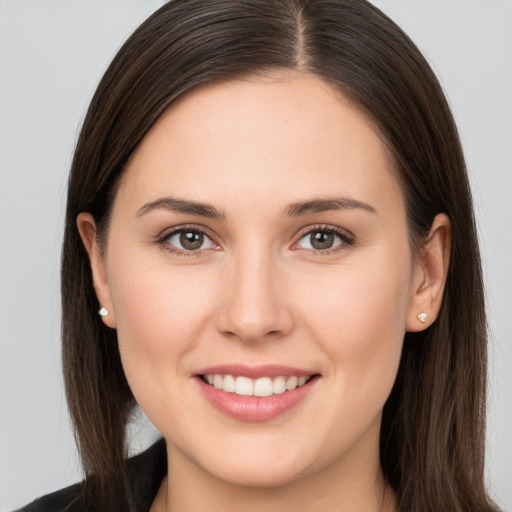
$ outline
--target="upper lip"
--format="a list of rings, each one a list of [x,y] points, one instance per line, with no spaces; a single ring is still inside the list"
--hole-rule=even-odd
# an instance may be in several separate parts
[[[242,364],[226,364],[222,365],[217,365],[201,369],[194,374],[197,375],[204,375],[215,374],[228,375],[243,376],[254,379],[263,377],[292,376],[297,376],[297,377],[314,375],[318,372],[282,365],[278,365],[270,364],[254,366],[249,366]]]

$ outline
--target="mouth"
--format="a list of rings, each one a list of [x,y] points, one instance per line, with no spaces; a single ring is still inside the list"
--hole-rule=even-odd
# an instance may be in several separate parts
[[[239,376],[228,374],[211,373],[198,375],[205,383],[219,390],[241,396],[267,397],[282,394],[296,389],[303,386],[316,375],[304,376],[277,376],[273,377],[269,376],[260,377],[255,379],[244,376]]]
[[[200,390],[209,403],[222,413],[238,420],[253,422],[270,420],[300,405],[315,387],[321,376],[316,373],[280,366],[266,366],[254,368],[239,366],[228,365],[203,370],[195,375]]]

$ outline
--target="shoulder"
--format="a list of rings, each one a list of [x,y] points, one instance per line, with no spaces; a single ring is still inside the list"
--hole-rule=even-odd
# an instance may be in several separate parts
[[[161,482],[167,471],[167,463],[165,441],[162,439],[140,454],[127,460],[127,466],[138,510],[148,510],[157,492]],[[82,492],[84,484],[78,483],[37,499],[15,512],[85,512],[91,510],[90,505],[84,500]]]
[[[79,483],[65,488],[42,497],[38,499],[15,512],[80,512],[85,510],[84,504],[81,499],[81,484]]]

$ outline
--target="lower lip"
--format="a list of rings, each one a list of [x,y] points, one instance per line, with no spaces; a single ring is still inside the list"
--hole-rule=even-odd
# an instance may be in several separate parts
[[[203,381],[202,377],[196,377],[201,390],[208,400],[220,411],[236,419],[252,422],[264,421],[272,419],[282,414],[300,403],[312,389],[318,378],[315,376],[303,385],[293,390],[278,394],[266,397],[244,396],[228,392],[215,388]]]

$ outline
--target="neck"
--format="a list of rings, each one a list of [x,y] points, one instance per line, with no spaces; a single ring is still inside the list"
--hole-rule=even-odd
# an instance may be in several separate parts
[[[371,462],[366,458],[348,461],[348,465],[333,464],[311,474],[302,477],[282,486],[261,488],[240,486],[221,480],[199,468],[182,454],[168,446],[169,464],[168,476],[164,480],[150,512],[175,512],[183,510],[197,512],[207,510],[211,512],[223,512],[227,510],[244,510],[244,512],[260,512],[264,510],[293,510],[297,512],[349,512],[396,512],[397,508],[395,494],[384,479],[377,456]]]

